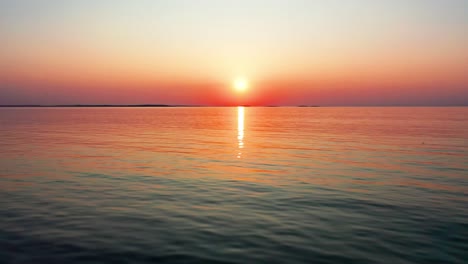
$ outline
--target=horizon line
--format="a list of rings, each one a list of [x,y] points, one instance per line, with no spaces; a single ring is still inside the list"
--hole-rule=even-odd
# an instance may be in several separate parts
[[[468,104],[464,105],[406,105],[402,104],[400,105],[396,104],[392,105],[303,105],[305,104],[297,105],[197,105],[175,104],[10,104],[8,105],[0,105],[0,107],[4,108],[13,107],[57,107],[57,108],[62,107],[102,107],[102,108],[109,107],[121,107],[125,108],[138,107],[199,107],[236,107],[240,106],[247,107],[468,107]]]

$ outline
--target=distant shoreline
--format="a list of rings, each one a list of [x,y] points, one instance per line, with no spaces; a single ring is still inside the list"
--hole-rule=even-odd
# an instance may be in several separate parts
[[[75,105],[0,105],[0,107],[202,107],[204,106],[194,105],[175,105],[155,104],[148,104],[128,105],[123,105],[99,104],[95,105],[97,104],[84,105],[79,104]]]

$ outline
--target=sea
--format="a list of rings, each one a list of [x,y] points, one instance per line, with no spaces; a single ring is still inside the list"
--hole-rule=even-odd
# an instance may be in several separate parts
[[[340,263],[468,263],[468,107],[140,107],[66,107],[14,108],[0,108],[0,263]]]

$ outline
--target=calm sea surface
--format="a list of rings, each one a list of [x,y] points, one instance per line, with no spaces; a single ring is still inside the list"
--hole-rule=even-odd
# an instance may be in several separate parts
[[[0,263],[468,263],[468,108],[236,108],[0,108]]]

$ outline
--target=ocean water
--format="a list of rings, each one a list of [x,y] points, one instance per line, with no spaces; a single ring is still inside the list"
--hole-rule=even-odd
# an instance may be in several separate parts
[[[258,108],[0,108],[0,263],[468,263],[468,108],[327,108]]]

